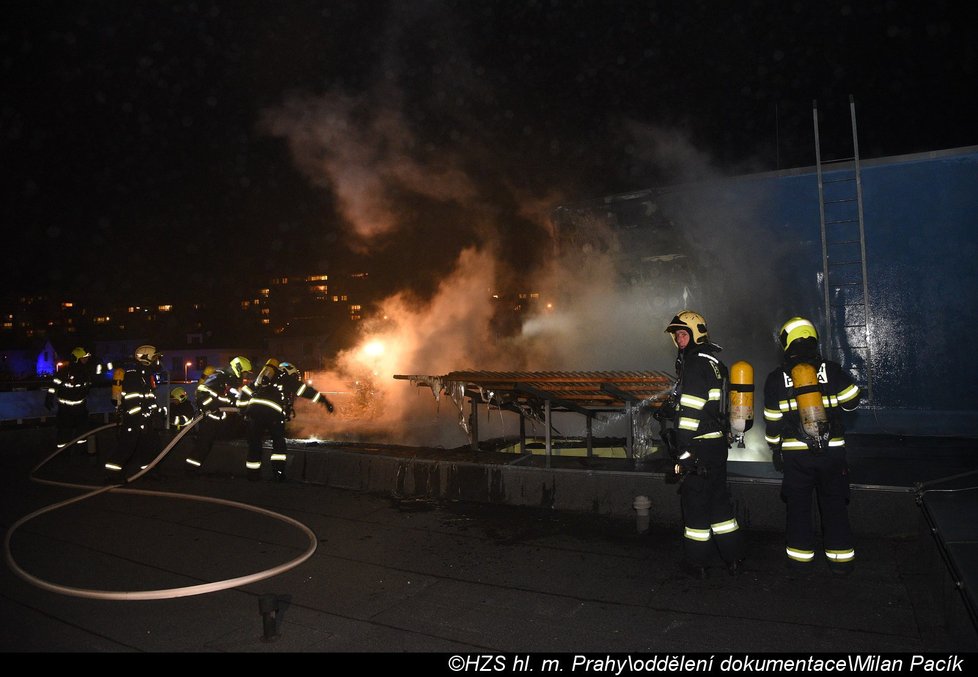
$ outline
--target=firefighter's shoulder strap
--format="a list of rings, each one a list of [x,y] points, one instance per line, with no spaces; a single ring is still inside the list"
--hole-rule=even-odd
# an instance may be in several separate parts
[[[720,399],[718,409],[718,422],[721,430],[725,435],[729,435],[730,431],[729,402],[729,395],[731,386],[730,381],[730,375],[727,367],[722,361],[718,361],[717,364],[719,371],[721,388]]]
[[[720,431],[726,434],[730,432],[730,424],[728,412],[728,401],[730,386],[729,370],[723,362],[713,355],[709,353],[702,352],[698,354],[708,360],[719,383],[720,387],[720,396],[715,419]]]

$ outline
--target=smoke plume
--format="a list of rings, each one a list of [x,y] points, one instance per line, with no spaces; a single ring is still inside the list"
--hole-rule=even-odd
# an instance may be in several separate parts
[[[676,351],[664,329],[674,314],[687,307],[706,315],[714,341],[733,351],[724,360],[761,359],[758,338],[764,343],[770,330],[770,285],[762,277],[764,255],[751,234],[756,219],[750,207],[734,214],[681,189],[687,183],[707,184],[718,177],[707,155],[676,130],[611,118],[601,125],[610,135],[595,153],[627,149],[628,173],[667,178],[671,188],[639,200],[646,218],[661,228],[620,229],[631,224],[611,223],[599,205],[578,210],[577,232],[560,232],[553,208],[590,197],[557,161],[550,166],[528,159],[522,146],[505,143],[499,129],[472,112],[425,114],[424,102],[408,101],[395,52],[404,35],[400,32],[384,59],[377,87],[354,96],[338,89],[316,94],[293,94],[263,117],[264,129],[287,142],[296,164],[313,183],[334,194],[352,248],[367,255],[389,286],[375,316],[365,319],[357,345],[336,355],[331,370],[308,376],[339,405],[335,416],[299,411],[295,431],[300,436],[419,445],[461,446],[467,442],[460,411],[447,395],[393,377],[397,375],[441,376],[455,370],[671,370]],[[451,66],[440,70],[429,88],[431,107],[450,90],[460,99],[499,103],[464,62],[464,50],[453,44]],[[661,280],[629,278],[637,261],[647,269],[662,268]],[[491,434],[513,426],[490,412]],[[499,317],[519,317],[520,325],[500,332]],[[568,424],[568,434],[581,434],[583,419]]]

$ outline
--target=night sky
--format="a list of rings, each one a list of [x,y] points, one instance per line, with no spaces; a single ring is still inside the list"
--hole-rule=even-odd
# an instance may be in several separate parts
[[[5,289],[90,299],[179,300],[204,294],[248,295],[273,275],[370,269],[383,292],[407,286],[425,296],[466,246],[491,247],[508,266],[500,274],[508,279],[531,270],[548,251],[546,215],[555,204],[695,179],[707,172],[742,173],[813,165],[812,99],[826,115],[825,139],[849,143],[849,94],[856,98],[861,156],[869,158],[978,144],[976,32],[962,2],[757,2],[446,1],[45,1],[6,2],[0,37],[0,196],[8,255],[2,271]]]

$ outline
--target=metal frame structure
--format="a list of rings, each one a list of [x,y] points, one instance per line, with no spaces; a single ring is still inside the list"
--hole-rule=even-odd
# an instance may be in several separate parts
[[[626,449],[629,458],[633,458],[633,414],[639,406],[658,408],[670,393],[676,380],[665,372],[655,371],[574,372],[524,372],[456,371],[441,376],[423,375],[395,375],[394,379],[407,380],[418,386],[430,387],[437,400],[443,392],[450,396],[462,416],[463,426],[469,434],[472,450],[478,450],[478,405],[483,404],[520,415],[520,449],[524,454],[526,449],[525,420],[529,416],[544,423],[546,430],[546,461],[549,468],[552,453],[551,416],[553,412],[571,412],[586,416],[588,457],[593,454],[592,421],[605,413],[624,412],[628,418],[628,434]],[[464,422],[464,397],[470,400],[471,412],[467,427]]]

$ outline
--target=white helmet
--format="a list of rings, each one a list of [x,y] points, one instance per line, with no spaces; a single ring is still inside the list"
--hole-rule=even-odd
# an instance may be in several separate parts
[[[154,345],[141,345],[135,350],[134,355],[137,362],[143,365],[150,365],[156,362],[163,354],[158,353]]]

